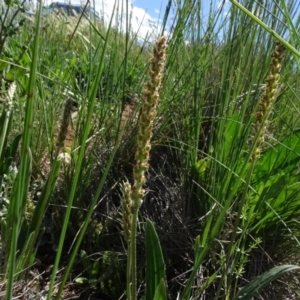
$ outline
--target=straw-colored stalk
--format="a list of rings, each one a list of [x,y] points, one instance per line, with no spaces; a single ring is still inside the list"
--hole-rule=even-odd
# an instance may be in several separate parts
[[[128,245],[127,278],[127,299],[136,299],[136,234],[138,211],[145,193],[143,187],[146,181],[145,173],[148,169],[149,165],[148,163],[151,146],[151,140],[153,128],[153,123],[156,116],[156,112],[159,99],[159,92],[161,84],[164,67],[166,51],[166,37],[161,37],[156,42],[154,49],[152,58],[150,60],[149,75],[150,79],[144,86],[141,113],[138,123],[137,148],[135,156],[136,157],[136,161],[133,172],[134,178],[134,185],[130,187],[128,182],[123,185],[123,219],[124,235]]]
[[[256,121],[253,127],[253,134],[251,139],[254,143],[254,149],[251,157],[253,161],[259,157],[261,152],[261,147],[264,141],[270,113],[271,113],[273,106],[279,91],[279,82],[281,67],[281,63],[284,58],[284,53],[285,47],[281,43],[277,41],[276,43],[276,47],[272,54],[272,58],[270,66],[270,74],[266,79],[266,83],[263,95],[260,101],[258,110],[256,114]]]

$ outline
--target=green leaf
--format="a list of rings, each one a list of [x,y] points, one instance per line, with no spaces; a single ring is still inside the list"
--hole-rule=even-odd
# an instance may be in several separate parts
[[[300,268],[299,266],[291,265],[285,265],[281,266],[277,266],[261,275],[256,278],[243,288],[242,288],[233,300],[239,300],[241,299],[246,300],[250,300],[260,291],[268,284],[276,279],[283,274],[289,271],[295,270]]]
[[[261,157],[258,162],[259,162],[259,166],[256,167],[254,171],[254,176],[257,182],[261,181],[264,178],[273,175],[277,174],[282,171],[288,174],[295,174],[297,171],[297,166],[300,162],[300,130],[297,130],[288,136],[283,140],[273,147],[262,153]]]
[[[2,57],[0,63],[0,71],[2,71],[6,69],[9,65],[9,61],[10,59],[6,57]]]
[[[207,164],[207,159],[205,158],[206,159],[201,159],[197,161],[195,165],[195,169],[199,175],[201,179],[204,179],[204,175],[207,168],[208,162]]]
[[[20,134],[15,137],[13,141],[7,148],[4,155],[3,160],[0,165],[0,175],[7,174],[8,172],[8,170],[17,152],[20,140],[22,136],[22,134]]]
[[[41,225],[50,199],[53,194],[54,188],[55,190],[55,185],[59,174],[60,168],[60,161],[56,161],[52,167],[48,178],[43,189],[36,206],[29,226],[27,236],[29,236],[32,232],[36,233],[34,235],[32,246],[33,247],[38,236]]]
[[[234,149],[238,149],[238,148],[236,144],[240,140],[236,137],[239,136],[239,131],[240,131],[242,127],[240,121],[240,116],[237,114],[231,116],[226,125],[226,130],[224,130],[223,137],[223,141],[224,139],[225,143],[223,143],[223,160],[224,162],[228,160],[229,159],[230,160],[233,154],[236,150]]]
[[[88,279],[88,283],[91,287],[95,287],[97,285],[98,281],[97,279],[90,279],[89,281]]]
[[[101,261],[97,260],[92,264],[91,275],[90,273],[91,279],[97,279],[99,274],[100,262]]]
[[[12,82],[21,78],[25,75],[27,71],[25,69],[17,68],[13,68],[7,72],[4,77],[4,81],[5,80],[9,82]]]
[[[71,59],[70,63],[70,67],[75,67],[77,63],[77,60],[75,56]]]
[[[152,222],[149,220],[147,220],[146,227],[146,300],[161,299],[166,299],[164,298],[156,298],[155,299],[156,295],[164,295],[160,293],[163,291],[157,291],[157,289],[163,289],[161,281],[163,280],[164,285],[165,271],[165,265],[162,251],[158,236]]]
[[[31,263],[34,261],[35,257],[35,254],[32,250],[31,252],[34,235],[36,233],[32,232],[24,242],[23,240],[23,245],[21,249],[21,253],[18,258],[18,264],[17,262],[16,272],[22,272],[22,270],[24,269],[24,265],[28,262]],[[19,237],[19,238],[22,237],[22,230],[24,233],[23,227]],[[24,227],[24,226],[25,225],[21,226]]]
[[[197,256],[199,251],[200,251],[201,243],[200,236],[198,235],[195,240],[195,256],[194,254],[195,258]]]
[[[15,157],[15,156],[17,152],[20,140],[22,136],[22,134],[20,134],[16,136],[13,141],[8,148],[6,152],[6,156],[9,157],[13,157],[11,158]]]
[[[161,279],[161,280],[155,292],[155,294],[153,300],[166,300],[167,298],[167,292],[166,285],[164,279]]]
[[[88,279],[83,277],[78,277],[80,278],[76,278],[75,281],[76,283],[80,284],[84,284],[88,283]]]
[[[263,152],[254,170],[251,185],[256,192],[251,203],[249,214],[252,219],[252,230],[258,231],[268,229],[272,230],[279,225],[285,226],[279,221],[278,216],[284,221],[293,219],[300,208],[300,195],[298,170],[300,162],[300,132],[298,129],[279,142],[273,147]]]
[[[84,270],[90,275],[88,276],[92,275],[90,273],[91,262],[87,254],[84,250],[81,250],[80,255],[81,263],[83,264]]]

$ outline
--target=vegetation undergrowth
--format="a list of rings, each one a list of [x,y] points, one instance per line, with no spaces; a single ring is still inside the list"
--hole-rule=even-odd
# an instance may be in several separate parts
[[[299,1],[231,1],[229,8],[224,1],[217,7],[212,0],[209,9],[199,0],[167,3],[163,20],[152,33],[142,37],[131,29],[130,10],[126,1],[117,1],[108,22],[74,16],[70,17],[58,10],[44,17],[39,3],[34,17],[26,13],[25,2],[7,1],[1,5],[0,56],[0,242],[0,298],[8,300],[22,296],[26,299],[66,299],[75,294],[84,299],[276,299],[299,298],[299,222],[300,200],[299,177],[300,155],[298,91],[299,53]]]

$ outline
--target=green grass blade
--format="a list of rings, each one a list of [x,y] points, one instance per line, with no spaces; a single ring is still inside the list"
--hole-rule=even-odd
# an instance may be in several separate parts
[[[269,283],[273,281],[285,273],[300,268],[299,266],[291,265],[284,265],[280,266],[277,266],[261,275],[257,277],[252,281],[245,287],[241,289],[233,300],[237,300],[241,299],[246,300],[250,300]]]
[[[295,49],[294,47],[278,34],[273,30],[269,27],[262,21],[243,6],[244,5],[239,4],[236,0],[229,0],[233,3],[232,4],[236,6],[246,14],[254,21],[258,24],[268,32],[272,35],[279,41],[288,49],[292,52],[297,56],[300,57],[300,52]]]
[[[106,52],[108,39],[114,15],[115,5],[113,11],[102,50],[98,68],[95,79],[94,79],[89,97],[89,104],[87,113],[86,124],[84,131],[74,176],[73,182],[68,200],[66,213],[61,234],[54,266],[48,292],[47,300],[50,300],[57,270],[60,259],[69,221],[75,193],[79,177],[81,172],[81,168],[85,153],[86,141],[88,137],[91,122],[94,111],[94,105],[104,65],[104,56]],[[60,299],[60,295],[62,291],[72,267],[84,234],[86,230],[96,202],[102,189],[106,177],[116,151],[118,142],[117,142],[108,162],[103,176],[102,177],[96,193],[91,203],[84,223],[71,254],[66,271],[65,271],[63,279],[60,285],[60,288],[55,299]]]
[[[33,106],[35,86],[37,67],[39,45],[41,17],[41,5],[39,5],[37,21],[36,22],[35,35],[33,49],[32,63],[31,65],[29,83],[27,93],[27,98],[25,114],[25,120],[23,138],[21,152],[21,161],[19,171],[13,188],[15,192],[12,197],[8,216],[10,221],[9,226],[10,224],[12,229],[11,238],[11,243],[9,255],[8,276],[6,295],[6,299],[8,300],[12,299],[12,293],[15,271],[18,236],[21,219],[25,205],[31,168],[31,154],[30,147],[33,119]]]
[[[146,300],[159,299],[164,299],[162,298],[155,298],[156,293],[157,289],[161,292],[165,286],[164,280],[165,278],[165,265],[162,251],[158,236],[154,227],[153,223],[149,220],[147,220],[145,234],[146,232]]]
[[[22,272],[22,271],[24,268],[24,266],[28,266],[28,263],[32,263],[33,262],[35,257],[34,258],[35,253],[32,250],[32,245],[34,245],[34,236],[35,232],[32,232],[26,239],[22,248],[22,251],[19,256],[16,268],[16,273]]]
[[[40,228],[41,223],[45,213],[49,199],[53,193],[55,188],[56,181],[58,177],[60,169],[61,163],[61,161],[56,161],[53,166],[50,172],[50,174],[45,184],[38,202],[35,208],[32,219],[30,225],[28,234],[30,234]]]
[[[91,217],[94,210],[94,208],[99,198],[100,194],[102,190],[108,173],[112,164],[113,160],[113,159],[118,148],[118,145],[115,145],[113,152],[110,157],[105,170],[98,187],[89,207],[85,220],[82,226],[77,238],[73,249],[69,257],[68,264],[64,273],[64,275],[62,281],[61,281],[59,290],[57,294],[56,299],[58,300],[61,298],[59,298],[65,284],[68,279],[77,254],[80,246],[90,222]]]

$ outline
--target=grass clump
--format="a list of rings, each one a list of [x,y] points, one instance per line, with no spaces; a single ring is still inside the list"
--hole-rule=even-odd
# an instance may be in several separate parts
[[[166,7],[163,25],[157,31],[155,41],[130,31],[130,14],[118,25],[113,23],[121,8],[117,2],[110,20],[106,25],[77,16],[66,19],[57,13],[43,18],[39,8],[35,17],[19,16],[27,20],[11,34],[6,20],[1,30],[6,39],[0,41],[0,69],[1,89],[0,146],[1,288],[7,300],[20,295],[19,285],[30,294],[40,297],[39,291],[30,285],[30,274],[35,273],[35,283],[48,299],[63,299],[75,293],[86,299],[92,296],[107,299],[235,299],[243,298],[272,299],[280,293],[284,299],[300,294],[296,278],[299,251],[299,130],[298,64],[296,59],[299,23],[295,15],[299,6],[298,1],[278,2],[247,0],[242,5],[232,5],[215,7],[212,1],[207,17],[201,1],[181,1],[171,10],[172,2]],[[258,281],[263,282],[264,290],[259,289]],[[281,274],[281,281],[270,282]]]

